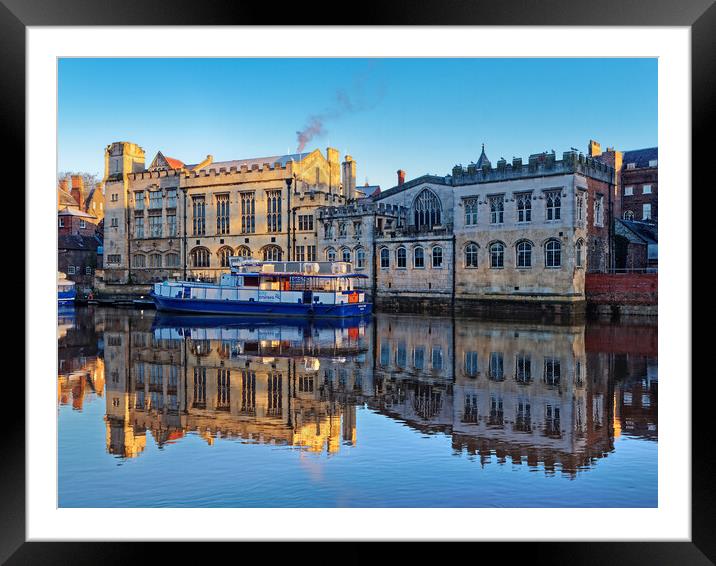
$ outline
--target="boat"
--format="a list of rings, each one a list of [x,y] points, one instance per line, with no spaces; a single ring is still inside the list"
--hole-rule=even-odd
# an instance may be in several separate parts
[[[66,274],[62,272],[58,272],[57,286],[58,290],[58,303],[61,304],[74,303],[76,296],[76,287],[73,281],[67,279]]]
[[[189,313],[254,316],[351,317],[370,315],[373,305],[366,300],[364,291],[354,287],[354,280],[367,279],[366,275],[352,272],[350,262],[325,262],[263,261],[231,256],[229,260],[229,273],[222,274],[218,283],[210,283],[198,281],[174,281],[168,280],[155,284],[150,294],[158,310]]]

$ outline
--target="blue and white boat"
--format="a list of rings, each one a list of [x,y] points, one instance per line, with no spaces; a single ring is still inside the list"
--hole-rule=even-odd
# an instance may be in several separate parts
[[[74,282],[66,278],[66,273],[58,272],[57,286],[58,292],[58,304],[65,304],[74,303],[76,296],[76,287]]]
[[[230,257],[230,273],[222,274],[218,284],[192,281],[166,281],[155,284],[151,295],[158,310],[223,315],[329,317],[352,317],[371,314],[372,304],[366,301],[364,291],[353,287],[356,279],[367,279],[367,275],[351,272],[351,263],[341,262],[280,262],[260,261],[237,257]]]

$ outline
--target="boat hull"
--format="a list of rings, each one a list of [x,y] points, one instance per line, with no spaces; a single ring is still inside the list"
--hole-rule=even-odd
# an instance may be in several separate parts
[[[239,301],[179,298],[175,298],[151,294],[158,311],[230,315],[244,315],[314,317],[351,317],[364,316],[370,314],[372,310],[372,303],[352,303],[336,305],[315,304],[311,305],[298,303],[294,304],[282,303],[268,303]]]

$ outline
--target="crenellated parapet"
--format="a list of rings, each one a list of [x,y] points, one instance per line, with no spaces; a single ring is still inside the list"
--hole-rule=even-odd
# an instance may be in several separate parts
[[[403,206],[382,202],[369,202],[363,203],[359,201],[350,204],[339,206],[329,206],[318,208],[318,218],[322,221],[326,221],[371,215],[385,216],[395,218],[405,218],[407,214],[407,208]]]

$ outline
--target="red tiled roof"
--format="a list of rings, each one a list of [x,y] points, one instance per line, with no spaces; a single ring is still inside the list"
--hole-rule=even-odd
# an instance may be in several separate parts
[[[166,161],[169,165],[171,167],[174,169],[179,169],[183,168],[185,164],[181,161],[177,159],[165,156],[164,157]]]

